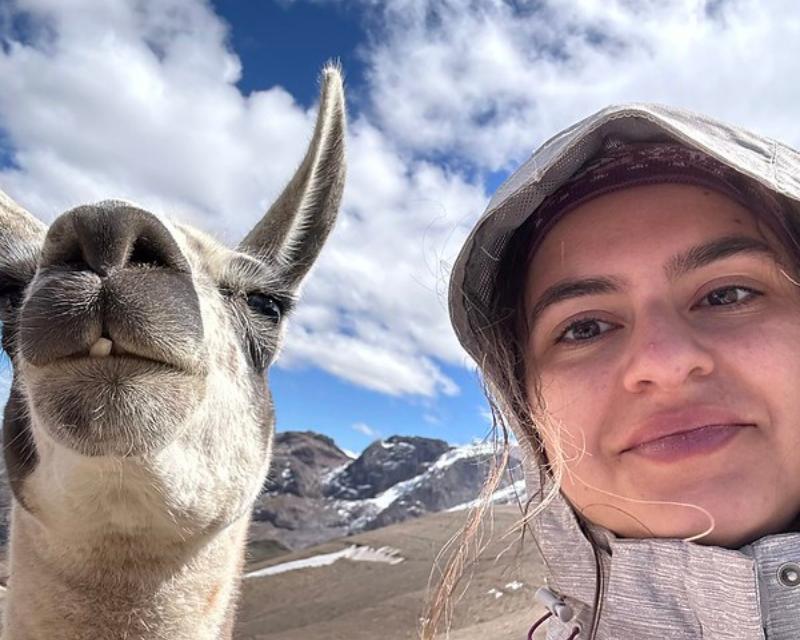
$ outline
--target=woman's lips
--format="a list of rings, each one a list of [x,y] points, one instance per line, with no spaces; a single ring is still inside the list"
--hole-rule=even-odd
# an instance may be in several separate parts
[[[629,453],[655,460],[667,462],[675,461],[686,457],[710,453],[724,446],[739,434],[745,428],[756,427],[755,423],[744,415],[723,407],[711,405],[684,405],[652,414],[638,424],[638,428],[632,431],[619,451],[623,454]]]
[[[653,460],[663,462],[674,462],[690,456],[709,454],[723,447],[739,434],[742,430],[754,426],[747,424],[722,424],[704,426],[672,434],[641,443],[625,451]]]

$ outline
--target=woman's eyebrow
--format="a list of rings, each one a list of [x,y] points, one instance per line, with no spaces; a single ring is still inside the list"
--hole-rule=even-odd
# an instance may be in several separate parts
[[[765,241],[749,236],[732,235],[716,239],[693,247],[672,257],[665,265],[665,273],[670,282],[692,271],[719,260],[743,253],[753,253],[767,255],[780,263],[778,253]]]
[[[545,310],[551,306],[569,299],[585,296],[618,292],[624,288],[624,283],[620,279],[609,276],[563,280],[553,285],[544,291],[534,306],[530,314],[530,324],[531,330]]]
[[[677,279],[691,271],[700,268],[718,260],[745,253],[754,253],[768,256],[779,262],[778,253],[767,243],[759,239],[747,236],[732,235],[720,238],[692,247],[670,258],[664,268],[666,276],[671,281]],[[613,275],[563,280],[551,286],[542,293],[529,315],[531,331],[537,321],[548,307],[567,300],[584,296],[619,292],[626,286],[626,281]]]

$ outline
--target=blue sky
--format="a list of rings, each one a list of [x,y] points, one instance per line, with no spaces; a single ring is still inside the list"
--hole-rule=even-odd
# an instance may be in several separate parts
[[[271,387],[275,396],[279,430],[310,429],[331,435],[341,446],[356,452],[376,438],[398,434],[427,436],[459,443],[486,436],[490,424],[479,415],[485,401],[478,387],[477,374],[467,369],[451,367],[446,371],[457,383],[461,391],[457,396],[431,399],[422,397],[394,397],[364,389],[314,367],[305,366],[298,370],[276,367],[270,374]],[[367,36],[363,27],[364,15],[351,8],[334,4],[276,3],[268,2],[254,3],[219,0],[213,3],[215,9],[231,26],[231,42],[242,62],[242,76],[237,85],[245,94],[275,84],[283,86],[303,105],[312,106],[317,98],[315,87],[308,82],[328,60],[338,59],[345,70],[349,92],[350,113],[358,113],[360,86],[363,81],[364,67],[359,51]],[[309,388],[313,389],[313,401],[309,401]]]
[[[323,64],[332,59],[339,59],[347,74],[348,84],[356,88],[363,79],[363,65],[358,55],[358,46],[364,43],[366,34],[362,27],[362,15],[355,10],[336,4],[277,3],[272,1],[246,2],[239,0],[215,0],[212,4],[217,13],[231,25],[230,40],[243,65],[242,76],[237,85],[245,94],[277,84],[284,87],[303,105],[312,106],[317,97],[314,84],[307,81],[316,75]],[[351,95],[349,102],[351,109],[356,108]]]
[[[376,438],[398,434],[427,436],[459,443],[486,436],[490,424],[479,413],[486,404],[478,386],[477,374],[465,368],[447,367],[447,373],[462,391],[457,395],[434,398],[416,397],[395,397],[364,389],[314,367],[304,366],[297,370],[275,367],[270,374],[271,387],[275,397],[279,430],[309,429],[330,435],[343,447],[357,452]],[[350,114],[359,112],[359,95],[365,69],[359,51],[367,36],[363,28],[364,15],[350,8],[332,4],[279,3],[218,0],[213,3],[215,9],[231,26],[231,43],[242,63],[242,75],[237,85],[245,94],[277,84],[287,89],[298,102],[310,108],[317,98],[316,86],[309,81],[329,59],[339,59],[346,73]]]
[[[274,199],[301,159],[313,125],[320,67],[329,58],[340,58],[346,74],[349,109],[348,178],[340,219],[304,289],[279,361],[270,374],[280,429],[312,429],[330,435],[343,447],[358,452],[374,439],[399,433],[425,435],[460,444],[487,434],[486,408],[473,366],[453,336],[446,313],[446,283],[454,256],[497,185],[536,147],[560,129],[610,103],[653,100],[705,112],[798,145],[800,124],[795,116],[800,86],[785,80],[796,76],[800,50],[800,21],[785,19],[798,11],[790,0],[677,0],[661,3],[567,0],[394,0],[388,3],[371,0],[70,0],[0,0],[0,188],[46,222],[74,205],[118,196],[199,227],[234,246]]]

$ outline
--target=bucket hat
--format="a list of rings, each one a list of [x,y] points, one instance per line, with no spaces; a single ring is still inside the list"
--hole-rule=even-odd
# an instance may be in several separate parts
[[[625,104],[608,107],[580,121],[549,139],[516,171],[495,192],[483,214],[463,245],[452,269],[449,288],[449,307],[451,322],[463,347],[476,361],[480,362],[478,333],[491,322],[491,303],[499,268],[510,239],[544,202],[591,160],[601,154],[611,139],[617,144],[653,143],[678,143],[707,155],[764,188],[778,199],[787,215],[781,223],[794,229],[800,219],[800,153],[779,142],[689,111],[656,104]]]

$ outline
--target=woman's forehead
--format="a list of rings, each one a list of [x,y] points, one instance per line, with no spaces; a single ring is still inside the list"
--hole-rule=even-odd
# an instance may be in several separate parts
[[[529,263],[527,291],[532,295],[559,280],[602,273],[617,273],[621,270],[654,267],[676,251],[720,237],[738,235],[765,239],[754,214],[728,196],[713,190],[692,185],[668,183],[633,187],[603,195],[576,208],[559,221],[541,242]]]

